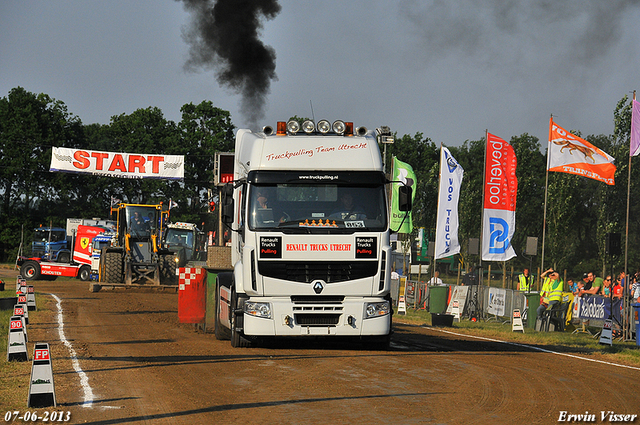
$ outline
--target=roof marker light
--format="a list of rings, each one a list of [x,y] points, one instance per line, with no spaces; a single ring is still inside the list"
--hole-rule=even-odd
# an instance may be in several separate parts
[[[277,133],[275,133],[279,136],[283,136],[286,135],[286,128],[287,130],[286,122],[282,121],[278,121],[277,124]]]
[[[346,122],[345,125],[345,134],[348,136],[352,136],[354,135],[354,131],[353,122]]]

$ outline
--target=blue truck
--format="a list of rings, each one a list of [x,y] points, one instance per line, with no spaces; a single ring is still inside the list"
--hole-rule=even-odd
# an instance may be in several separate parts
[[[71,259],[70,242],[67,238],[66,229],[55,227],[39,227],[34,230],[34,236],[32,244],[32,256],[48,261],[68,263]]]
[[[70,263],[72,259],[71,249],[75,233],[79,225],[103,227],[106,231],[115,230],[116,222],[112,220],[105,220],[97,218],[88,219],[68,218],[66,228],[56,227],[41,227],[34,229],[34,235],[32,245],[32,257],[38,258],[45,261],[64,263]]]

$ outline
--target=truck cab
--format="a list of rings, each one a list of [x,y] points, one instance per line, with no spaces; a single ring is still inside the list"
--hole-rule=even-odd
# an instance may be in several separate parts
[[[177,222],[167,224],[166,229],[163,234],[163,246],[174,254],[176,258],[177,267],[183,267],[190,262],[201,262],[205,260],[206,253],[205,248],[205,236],[204,232],[200,231],[194,223]]]
[[[234,181],[223,188],[222,217],[232,228],[232,255],[233,273],[218,275],[216,336],[230,338],[233,346],[249,345],[252,341],[270,336],[287,337],[316,336],[350,337],[388,344],[391,328],[390,268],[387,260],[391,254],[387,191],[388,187],[377,142],[373,133],[361,128],[354,131],[353,124],[337,121],[332,125],[326,121],[298,123],[279,123],[276,133],[267,128],[262,134],[239,129],[236,139]]]
[[[94,237],[92,241],[91,247],[91,269],[90,280],[99,280],[99,271],[100,261],[101,255],[104,249],[111,246],[114,241],[115,237],[115,233],[111,233],[105,232]]]
[[[68,263],[71,259],[70,247],[65,228],[49,227],[39,227],[34,230],[34,235],[32,245],[32,256],[39,258],[45,261],[55,261]]]

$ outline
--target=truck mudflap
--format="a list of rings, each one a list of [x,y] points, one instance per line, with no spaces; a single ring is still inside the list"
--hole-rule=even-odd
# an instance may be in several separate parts
[[[250,298],[247,302],[250,306],[252,302],[265,303],[270,303],[271,317],[261,317],[255,314],[248,314],[245,308],[243,328],[244,334],[248,336],[274,336],[278,337],[311,336],[346,336],[353,337],[376,336],[383,336],[391,334],[391,312],[384,314],[365,318],[365,310],[368,303],[383,304],[389,302],[378,298],[357,298],[352,300],[346,299],[340,302],[316,303],[292,303],[291,298],[265,298],[255,299]]]

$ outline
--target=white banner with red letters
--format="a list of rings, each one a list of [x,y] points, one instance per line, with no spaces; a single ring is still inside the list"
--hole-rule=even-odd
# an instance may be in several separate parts
[[[50,169],[53,172],[61,172],[82,173],[112,177],[127,178],[146,178],[169,179],[173,180],[184,179],[184,156],[180,155],[146,154],[122,153],[107,152],[58,147],[53,147]]]

